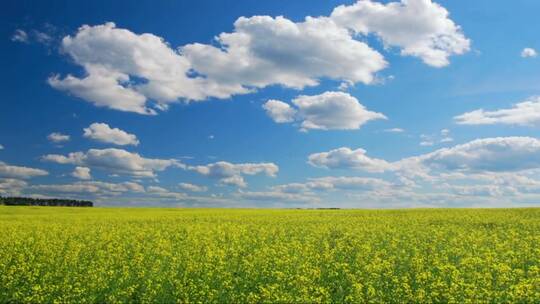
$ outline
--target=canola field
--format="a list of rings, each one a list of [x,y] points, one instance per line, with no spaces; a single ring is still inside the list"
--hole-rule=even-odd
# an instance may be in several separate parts
[[[367,302],[409,303],[414,302],[451,302],[455,303],[504,302],[540,303],[540,209],[509,209],[357,210],[284,210],[178,209],[15,207],[0,207],[0,302],[38,302],[85,303],[148,302],[158,303],[193,302],[212,303],[279,302],[283,303],[342,302],[360,303]]]

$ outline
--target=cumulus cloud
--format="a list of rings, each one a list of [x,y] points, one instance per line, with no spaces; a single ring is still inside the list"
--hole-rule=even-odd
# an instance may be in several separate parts
[[[231,185],[241,187],[246,187],[247,185],[242,175],[250,175],[263,174],[271,177],[275,177],[279,170],[279,167],[273,163],[247,163],[235,164],[223,161],[218,162],[205,165],[193,166],[188,166],[187,169],[209,177],[218,179],[221,184],[226,185]]]
[[[295,115],[297,111],[288,104],[284,102],[277,100],[269,100],[263,105],[263,109],[266,110],[268,116],[272,118],[276,123],[289,123],[295,121]]]
[[[0,178],[26,179],[36,177],[48,175],[48,172],[44,170],[21,166],[8,165],[0,160]]]
[[[186,191],[195,192],[204,192],[208,190],[208,188],[204,186],[201,186],[189,183],[179,183],[178,186],[181,189]]]
[[[537,53],[535,49],[531,48],[524,48],[521,53],[521,57],[524,58],[537,57]]]
[[[100,169],[117,174],[122,174],[140,177],[148,177],[152,178],[156,177],[156,172],[162,171],[170,167],[178,167],[183,168],[184,165],[178,161],[173,159],[157,159],[145,158],[136,153],[129,152],[121,149],[111,148],[107,149],[91,149],[86,152],[79,152],[69,153],[67,156],[55,154],[44,155],[41,160],[63,164],[70,164],[74,165]]]
[[[360,148],[353,150],[347,147],[343,147],[326,152],[310,154],[308,158],[308,162],[311,166],[330,169],[342,168],[351,169],[349,168],[370,172],[383,172],[391,169],[391,163],[381,159],[371,158],[366,155],[366,150]]]
[[[426,64],[436,67],[442,67],[448,65],[450,56],[462,54],[470,50],[470,41],[463,34],[461,28],[450,19],[448,11],[440,5],[429,0],[403,0],[399,2],[381,3],[368,0],[361,0],[351,5],[342,5],[335,8],[330,18],[343,27],[349,28],[362,35],[373,33],[382,39],[386,45],[400,47],[402,55],[407,55],[421,58]]]
[[[326,92],[322,94],[311,96],[302,95],[295,98],[292,102],[296,109],[283,102],[274,100],[270,100],[263,106],[271,118],[278,123],[285,122],[283,114],[285,112],[294,115],[294,120],[300,123],[301,130],[305,131],[313,129],[326,130],[345,130],[358,129],[364,124],[371,120],[382,119],[387,119],[383,114],[367,110],[356,98],[347,93],[341,92]]]
[[[454,118],[457,124],[468,125],[484,125],[501,124],[527,126],[535,126],[540,125],[540,97],[531,97],[524,101],[516,104],[512,107],[507,109],[502,109],[491,111],[487,111],[480,109],[465,113],[455,117]]]
[[[76,178],[83,180],[87,180],[91,179],[90,168],[85,167],[81,167],[77,166],[74,170],[71,175]]]
[[[108,124],[104,123],[93,123],[88,127],[84,129],[84,137],[92,139],[106,143],[110,143],[118,145],[132,145],[136,146],[139,144],[139,140],[137,139],[136,135],[128,133],[118,128],[111,128]]]
[[[64,90],[97,106],[107,107],[118,110],[134,112],[141,114],[156,114],[155,110],[147,106],[148,98],[163,104],[175,101],[179,98],[200,100],[206,97],[205,90],[211,91],[211,88],[204,85],[205,80],[199,77],[189,77],[190,65],[187,59],[174,50],[160,37],[147,33],[138,35],[128,30],[116,28],[115,23],[108,23],[101,25],[93,26],[83,25],[74,36],[66,36],[62,41],[62,50],[67,54],[79,65],[85,68],[86,74],[82,79],[69,74],[65,79],[57,75],[49,78],[49,83],[57,89]]]
[[[54,143],[57,143],[66,142],[70,140],[70,136],[58,132],[54,132],[50,134],[47,137],[48,140]]]
[[[72,75],[63,76],[55,75],[49,78],[50,85],[99,106],[142,114],[157,114],[156,110],[165,110],[170,103],[181,101],[197,101],[212,98],[224,99],[239,94],[246,94],[271,85],[278,85],[295,89],[318,85],[321,79],[332,79],[342,82],[341,88],[345,89],[357,83],[371,84],[378,82],[376,74],[388,65],[383,56],[365,42],[365,37],[373,33],[379,36],[387,45],[400,47],[402,54],[420,57],[428,64],[436,67],[447,65],[449,56],[466,52],[470,43],[461,30],[448,16],[448,12],[441,6],[428,0],[412,0],[382,4],[364,0],[349,6],[338,6],[329,17],[306,17],[302,22],[294,22],[282,16],[275,17],[265,16],[241,17],[234,22],[232,31],[220,33],[212,44],[192,43],[174,49],[162,38],[150,33],[138,34],[118,27],[112,22],[94,26],[82,25],[74,35],[63,37],[60,49],[86,72],[81,77]]]
[[[346,28],[337,26],[331,19],[322,17],[318,18],[307,17],[303,22],[296,23],[283,17],[255,16],[250,18],[241,17],[236,20],[233,33],[221,33],[217,38],[218,46],[202,44],[191,44],[183,47],[182,52],[189,60],[196,71],[231,87],[255,87],[259,88],[274,84],[300,89],[304,87],[318,84],[318,79],[324,77],[343,80],[355,83],[360,82],[368,84],[374,81],[374,74],[387,66],[384,57],[363,42],[354,39]]]
[[[114,23],[93,26],[83,25],[74,36],[66,36],[62,41],[62,50],[85,69],[86,75],[81,78],[71,75],[62,78],[58,74],[49,78],[49,84],[57,89],[66,91],[95,105],[142,114],[157,114],[155,109],[166,109],[168,103],[184,100],[203,100],[209,97],[227,98],[234,94],[244,94],[269,85],[276,84],[297,88],[318,84],[318,78],[325,77],[368,83],[372,82],[375,73],[386,66],[383,57],[364,43],[353,39],[346,29],[338,27],[330,19],[308,18],[304,23],[295,23],[282,17],[257,16],[250,18],[241,17],[235,23],[235,32],[219,34],[220,48],[203,44],[188,44],[175,51],[160,37],[148,33],[136,34],[128,30],[117,28]],[[158,102],[153,109],[150,105],[149,100]]]
[[[447,172],[473,174],[478,174],[484,172],[516,172],[540,169],[540,140],[532,137],[498,137],[478,139],[462,144],[447,148],[442,148],[435,151],[417,156],[409,157],[393,162],[368,157],[363,149],[352,150],[345,147],[326,152],[313,154],[308,157],[308,163],[316,167],[332,169],[357,169],[372,173],[395,172],[401,177],[412,177],[416,176],[429,177],[428,171],[436,171],[443,174]]]
[[[500,172],[507,172],[527,170],[540,168],[540,140],[529,137],[498,137],[496,138],[487,138],[474,140],[470,142],[449,148],[443,148],[427,154],[403,160],[404,163],[415,161],[432,168],[453,171],[477,171]]]
[[[4,148],[4,146],[0,144],[0,150],[3,150]]]

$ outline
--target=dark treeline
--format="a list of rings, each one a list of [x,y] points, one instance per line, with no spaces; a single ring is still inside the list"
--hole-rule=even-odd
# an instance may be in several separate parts
[[[57,206],[80,207],[93,207],[93,202],[89,201],[76,200],[66,199],[43,199],[39,198],[17,197],[0,197],[0,205],[15,206]]]

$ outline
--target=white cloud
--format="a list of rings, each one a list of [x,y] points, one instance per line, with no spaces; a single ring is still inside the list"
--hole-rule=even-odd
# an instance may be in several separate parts
[[[61,164],[70,164],[100,169],[118,174],[123,174],[140,177],[156,177],[156,172],[165,170],[170,167],[185,167],[181,163],[173,159],[155,159],[145,158],[136,153],[129,152],[121,149],[110,148],[108,149],[89,149],[86,153],[80,152],[69,153],[67,156],[54,154],[45,155],[41,158],[45,161],[53,162]]]
[[[29,42],[29,38],[27,33],[24,30],[20,29],[16,29],[11,38],[11,40],[17,42],[27,43]]]
[[[91,179],[90,168],[85,167],[81,167],[77,166],[74,170],[71,175],[76,178],[83,180],[87,180]]]
[[[405,132],[405,130],[401,128],[389,128],[391,129],[387,129],[383,130],[384,132],[393,133],[401,133]]]
[[[417,56],[432,66],[443,66],[448,64],[448,57],[468,51],[470,43],[455,23],[449,19],[445,8],[428,0],[412,0],[382,4],[364,0],[350,6],[338,6],[329,17],[306,17],[302,22],[294,22],[282,16],[275,17],[265,16],[241,17],[235,21],[232,31],[219,34],[212,44],[191,43],[174,49],[162,38],[149,33],[137,34],[110,23],[95,26],[83,25],[75,35],[63,37],[61,50],[86,71],[82,77],[71,75],[63,77],[56,75],[49,78],[50,85],[99,106],[143,114],[156,114],[156,110],[166,110],[170,103],[181,101],[200,101],[211,97],[223,99],[239,94],[246,94],[271,85],[277,85],[297,89],[318,85],[321,79],[330,78],[341,82],[340,88],[344,89],[359,83],[370,84],[379,82],[376,73],[387,67],[387,63],[381,54],[366,44],[366,36],[375,32],[387,45],[402,47],[401,54]]]
[[[387,119],[383,114],[369,111],[354,97],[347,93],[341,92],[326,92],[322,94],[312,96],[300,95],[291,102],[297,107],[294,109],[283,102],[274,100],[268,101],[264,106],[271,118],[278,122],[285,122],[282,115],[277,115],[276,112],[283,113],[288,111],[290,113],[296,112],[295,120],[299,122],[301,130],[306,131],[311,129],[330,130],[345,130],[358,129],[364,124],[371,120],[382,119]],[[281,110],[276,111],[276,104]],[[273,111],[266,109],[271,107]]]
[[[186,199],[189,197],[184,193],[182,193],[170,191],[162,187],[156,186],[150,186],[148,187],[147,188],[147,193],[158,196],[159,197],[178,200]]]
[[[451,137],[443,137],[440,141],[440,143],[447,143],[452,142],[455,140]]]
[[[47,139],[52,142],[57,143],[66,142],[70,140],[70,137],[71,136],[56,132],[53,132],[47,136]]]
[[[348,169],[349,168],[370,172],[383,172],[388,170],[391,168],[391,164],[384,160],[368,157],[365,150],[360,148],[355,150],[345,147],[341,148],[335,149],[327,152],[317,153],[309,155],[308,162],[312,166],[331,169],[342,168]]]
[[[338,26],[330,19],[325,17],[315,18],[307,17],[304,22],[296,23],[283,17],[255,16],[250,18],[241,17],[236,20],[233,33],[221,33],[217,38],[218,46],[199,44],[191,44],[183,47],[182,52],[192,64],[195,70],[222,84],[226,84],[234,88],[264,87],[269,85],[276,84],[298,89],[318,84],[318,79],[324,77],[347,81],[354,83],[360,82],[368,84],[374,80],[374,74],[387,66],[384,57],[363,42],[354,39],[346,29]]]
[[[288,104],[278,100],[269,100],[262,106],[266,111],[268,116],[272,118],[276,123],[286,123],[293,122],[295,119],[296,110]]]
[[[4,148],[4,146],[0,144],[0,150],[3,150]]]
[[[540,97],[530,97],[530,98],[522,102],[516,104],[511,108],[492,111],[487,111],[480,109],[465,113],[455,117],[454,118],[457,124],[468,125],[481,125],[504,124],[526,126],[535,126],[540,125]]]
[[[274,84],[297,88],[318,84],[318,78],[325,77],[368,83],[372,82],[375,73],[385,67],[386,63],[381,55],[362,42],[355,40],[346,29],[337,26],[328,18],[308,18],[304,23],[295,23],[282,17],[257,16],[250,18],[241,17],[235,23],[235,32],[219,34],[220,48],[202,44],[189,44],[174,51],[162,38],[151,34],[136,34],[128,30],[116,28],[114,23],[93,26],[83,25],[74,36],[66,36],[62,41],[62,50],[85,69],[86,75],[81,78],[71,75],[62,78],[56,75],[49,78],[50,85],[60,90],[64,90],[97,106],[145,114],[156,114],[156,109],[165,110],[168,103],[184,100],[203,100],[209,97],[228,98],[235,94],[245,94],[259,88]],[[158,102],[153,109],[149,100]]]
[[[26,179],[34,177],[43,176],[48,175],[48,172],[44,170],[21,166],[8,165],[0,160],[0,178]]]
[[[140,193],[144,192],[144,188],[139,184],[132,182],[114,183],[110,183],[98,181],[82,181],[70,184],[59,184],[37,185],[29,187],[33,190],[50,193],[65,193],[76,194],[93,195],[97,196],[106,195],[114,196],[126,193]]]
[[[331,169],[357,169],[373,173],[394,172],[404,185],[414,186],[410,179],[417,177],[432,181],[439,179],[430,174],[435,173],[448,179],[448,172],[454,174],[458,173],[477,176],[486,173],[495,174],[518,172],[534,170],[540,170],[540,139],[529,137],[499,137],[478,139],[462,144],[447,148],[442,148],[422,155],[404,158],[398,161],[390,162],[380,159],[375,159],[368,157],[363,149],[352,150],[348,148],[340,148],[326,152],[309,155],[308,162],[313,166]]]
[[[531,48],[524,48],[521,53],[521,56],[522,58],[537,57],[537,53],[535,49]]]
[[[49,83],[55,88],[67,91],[98,106],[103,106],[118,110],[134,112],[141,114],[156,114],[155,110],[148,107],[148,98],[163,105],[169,102],[174,102],[181,98],[192,100],[200,100],[207,97],[206,92],[212,95],[212,88],[206,85],[206,81],[199,77],[188,77],[191,66],[187,59],[171,48],[162,38],[148,33],[139,35],[125,29],[116,28],[115,23],[107,23],[102,25],[92,26],[83,25],[75,36],[66,36],[62,41],[62,50],[86,70],[86,76],[80,78],[70,75],[62,79],[58,76],[54,76],[49,79]],[[157,106],[162,109],[167,106]]]
[[[477,171],[500,172],[509,172],[534,169],[540,168],[540,140],[529,137],[499,137],[495,138],[487,138],[474,140],[470,142],[449,148],[440,149],[433,152],[416,157],[403,160],[405,162],[412,160],[417,161],[424,165],[432,168],[453,171]]]
[[[208,188],[204,186],[201,186],[189,183],[179,183],[178,186],[181,189],[186,191],[195,192],[204,192],[208,190]]]
[[[27,187],[28,183],[22,180],[9,178],[0,178],[0,195],[11,196],[16,195],[20,195],[22,190]]]
[[[136,135],[128,133],[118,128],[112,128],[105,123],[93,123],[88,127],[84,129],[84,137],[107,143],[110,143],[118,145],[132,145],[136,146],[139,144],[139,140],[137,139]]]
[[[237,198],[238,197],[245,200],[253,201],[257,201],[270,202],[275,204],[279,204],[284,202],[309,203],[315,203],[319,201],[319,198],[315,196],[302,194],[281,192],[282,191],[249,191],[245,192],[241,191],[236,194]]]
[[[271,177],[275,177],[279,170],[279,167],[273,163],[245,163],[237,164],[222,161],[205,165],[193,166],[188,166],[187,169],[198,173],[202,175],[218,179],[222,185],[232,185],[240,187],[246,187],[247,185],[244,180],[243,175],[249,175],[264,174]]]
[[[448,65],[450,56],[462,54],[470,50],[470,41],[463,34],[460,27],[450,19],[448,11],[443,7],[429,0],[403,0],[399,2],[391,2],[386,4],[365,0],[361,0],[351,5],[342,5],[335,8],[330,18],[340,25],[351,29],[358,33],[365,35],[373,33],[382,39],[387,46],[396,46],[402,49],[400,54],[419,57],[427,64],[436,67],[442,67]]]
[[[307,185],[310,189],[317,190],[325,191],[334,190],[358,190],[363,191],[379,189],[383,189],[391,186],[391,183],[384,180],[378,178],[360,177],[323,177],[319,178],[309,178]]]

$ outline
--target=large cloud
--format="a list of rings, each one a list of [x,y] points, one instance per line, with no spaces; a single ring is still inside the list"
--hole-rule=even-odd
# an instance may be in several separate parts
[[[391,163],[381,159],[371,158],[366,155],[366,150],[360,148],[355,150],[353,150],[347,147],[343,147],[326,152],[316,153],[309,155],[308,162],[312,166],[331,169],[342,168],[351,169],[349,168],[372,172],[382,172],[391,169]]]
[[[118,27],[113,23],[92,26],[82,25],[75,35],[63,37],[61,48],[75,63],[84,68],[85,74],[81,77],[70,75],[65,76],[55,75],[49,78],[50,85],[60,90],[66,91],[97,106],[144,114],[156,114],[156,109],[164,110],[171,102],[204,100],[210,97],[223,99],[239,94],[245,94],[270,85],[279,85],[296,89],[317,85],[323,79],[334,79],[342,82],[345,87],[358,83],[371,84],[377,79],[376,74],[388,65],[380,53],[368,46],[365,36],[374,33],[380,36],[386,44],[401,47],[403,54],[421,57],[427,63],[434,66],[447,66],[449,55],[465,53],[469,48],[469,40],[464,37],[459,27],[448,17],[448,13],[443,7],[428,0],[410,0],[399,3],[393,2],[385,5],[362,0],[352,6],[341,6],[335,9],[330,17],[306,17],[302,22],[295,22],[283,17],[258,16],[237,18],[232,31],[219,34],[213,44],[192,43],[174,49],[162,38],[149,33],[139,34]]]
[[[108,124],[104,123],[92,123],[88,128],[84,128],[84,132],[83,137],[89,138],[106,143],[110,143],[118,145],[133,145],[137,146],[139,144],[139,140],[137,139],[136,135],[128,133],[118,128],[111,128]]]
[[[209,97],[227,98],[234,94],[246,94],[255,87],[259,88],[274,84],[297,88],[317,84],[320,77],[328,77],[353,82],[371,83],[375,73],[386,66],[383,57],[364,43],[353,39],[346,29],[336,26],[333,21],[323,18],[308,18],[304,23],[295,23],[282,17],[257,16],[250,18],[240,17],[235,24],[235,33],[221,33],[219,40],[222,48],[201,44],[190,44],[180,48],[180,52],[173,49],[160,37],[147,33],[139,35],[125,29],[118,29],[113,22],[95,26],[82,26],[75,36],[66,36],[62,41],[62,50],[87,71],[83,79],[72,75],[62,78],[57,74],[48,79],[54,88],[67,91],[98,106],[144,114],[155,114],[156,110],[149,106],[149,100],[156,101],[158,109],[165,109],[168,103],[183,100],[203,100]]]
[[[8,165],[0,160],[0,178],[26,179],[34,177],[43,176],[48,175],[48,172],[44,170],[21,166]]]
[[[91,149],[86,152],[78,152],[70,153],[66,156],[62,155],[52,154],[46,155],[42,157],[43,160],[62,164],[70,164],[95,168],[119,174],[123,174],[140,177],[155,177],[157,171],[162,171],[170,167],[184,167],[181,163],[173,159],[157,159],[145,158],[136,153],[129,152],[121,149],[110,148],[108,149]]]
[[[448,148],[442,148],[426,154],[405,158],[395,162],[390,162],[380,159],[367,157],[365,149],[350,150],[350,148],[344,147],[324,152],[311,154],[308,158],[308,163],[316,167],[332,169],[340,168],[347,169],[358,169],[373,173],[389,171],[397,172],[428,169],[456,172],[510,172],[536,169],[540,169],[540,140],[532,137],[498,137],[478,139]]]
[[[271,100],[264,104],[263,107],[271,118],[275,121],[279,123],[289,122],[295,120],[299,122],[301,130],[307,131],[311,129],[330,130],[343,130],[358,129],[364,124],[371,120],[382,119],[386,119],[385,115],[367,110],[356,98],[347,93],[341,92],[326,92],[320,95],[308,96],[303,95],[294,99],[292,102],[296,109],[286,103],[275,100]]]
[[[404,162],[412,161],[417,161],[426,166],[436,169],[464,171],[474,171],[507,172],[527,170],[540,168],[540,140],[535,138],[527,137],[498,137],[496,138],[487,138],[474,140],[470,142],[449,148],[443,148],[427,154],[404,160]]]
[[[338,24],[344,27],[352,29],[356,32],[365,35],[373,33],[380,37],[387,46],[396,46],[400,48],[402,55],[416,56],[422,59],[426,64],[437,67],[449,65],[449,56],[456,54],[462,54],[470,50],[470,42],[463,34],[459,26],[448,18],[448,11],[443,7],[429,0],[406,0],[384,4],[367,0],[361,0],[352,5],[342,5],[335,8],[330,17]]]
[[[247,163],[235,164],[223,161],[218,162],[205,165],[193,166],[188,166],[187,169],[198,173],[202,175],[218,179],[222,185],[232,185],[240,187],[246,187],[247,185],[242,175],[249,175],[264,174],[271,177],[275,177],[279,170],[279,167],[273,163]]]
[[[278,84],[294,88],[316,85],[319,78],[326,77],[354,83],[360,82],[368,84],[374,80],[374,74],[385,67],[386,63],[382,56],[363,42],[354,39],[346,29],[338,26],[332,20],[323,17],[317,18],[307,17],[304,22],[296,23],[283,17],[255,16],[250,18],[240,17],[234,24],[234,32],[220,34],[217,39],[220,46],[194,44],[183,46],[182,52],[192,64],[195,70],[218,82],[241,87],[263,87],[273,84]]]
[[[465,113],[455,117],[454,118],[458,124],[469,125],[482,125],[503,124],[527,126],[535,126],[540,125],[540,97],[532,97],[524,101],[516,104],[511,108],[491,111],[487,111],[480,109]]]
[[[149,98],[160,103],[175,101],[179,98],[201,100],[206,96],[203,83],[205,79],[189,77],[190,64],[187,59],[171,48],[159,37],[149,33],[138,35],[126,29],[117,29],[114,23],[107,23],[102,25],[92,26],[83,25],[75,36],[66,36],[62,42],[62,50],[85,69],[87,76],[80,78],[70,75],[63,79],[58,76],[54,76],[49,79],[49,83],[55,88],[67,91],[98,106],[104,106],[118,110],[134,112],[142,114],[155,114],[154,110],[148,107],[147,102]]]

